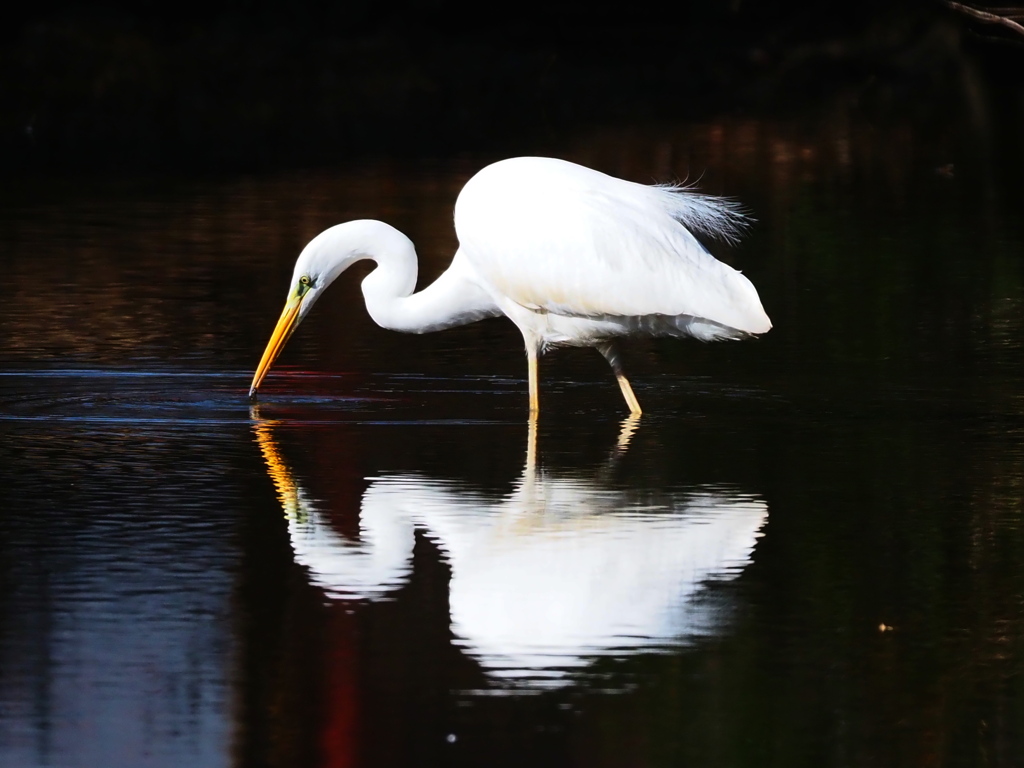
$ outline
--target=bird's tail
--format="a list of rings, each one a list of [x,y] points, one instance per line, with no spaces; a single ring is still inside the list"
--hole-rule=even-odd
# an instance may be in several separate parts
[[[694,187],[681,184],[665,184],[649,187],[661,207],[671,216],[693,232],[732,243],[736,242],[753,221],[736,201],[726,198],[697,192]]]

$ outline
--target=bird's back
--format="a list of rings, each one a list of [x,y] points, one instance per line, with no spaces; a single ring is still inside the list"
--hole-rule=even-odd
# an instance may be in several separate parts
[[[490,291],[531,310],[579,318],[630,318],[637,330],[663,331],[676,327],[680,333],[707,338],[729,338],[766,332],[772,326],[749,279],[711,256],[679,220],[702,232],[730,236],[738,217],[727,202],[675,188],[652,187],[621,180],[569,162],[546,158],[514,158],[485,167],[466,184],[456,203],[455,222],[461,253]]]

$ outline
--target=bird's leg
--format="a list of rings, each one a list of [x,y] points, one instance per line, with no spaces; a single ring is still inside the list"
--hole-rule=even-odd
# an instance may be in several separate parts
[[[598,345],[597,348],[606,359],[612,368],[631,414],[640,415],[642,411],[630,385],[623,372],[620,362],[617,346],[611,340]]]
[[[528,360],[528,379],[530,410],[531,417],[535,417],[539,412],[538,358],[536,346],[528,343],[526,348]]]

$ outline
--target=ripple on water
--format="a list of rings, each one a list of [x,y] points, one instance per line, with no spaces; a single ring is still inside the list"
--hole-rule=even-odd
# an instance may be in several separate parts
[[[252,405],[247,397],[250,372],[121,371],[85,369],[47,369],[0,372],[0,421],[27,421],[93,424],[216,425],[245,423],[255,419],[279,419],[307,423],[332,423],[340,421],[379,421],[402,423],[447,423],[453,419],[433,417],[422,419],[422,399],[518,393],[517,382],[490,382],[483,388],[480,381],[408,376],[379,376],[356,390],[357,394],[340,394],[339,374],[285,373],[278,384]],[[465,414],[460,413],[455,421],[466,422]]]

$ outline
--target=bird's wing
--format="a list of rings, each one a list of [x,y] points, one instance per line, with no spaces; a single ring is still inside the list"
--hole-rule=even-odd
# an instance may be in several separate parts
[[[488,176],[483,172],[468,183],[456,207],[456,226],[464,254],[494,291],[526,307],[552,313],[585,317],[688,316],[702,318],[748,333],[762,333],[771,327],[754,287],[742,274],[714,258],[675,217],[688,213],[699,220],[701,205],[716,209],[713,199],[691,197],[684,191],[635,184],[559,161],[546,161],[539,166],[509,167]]]

